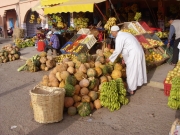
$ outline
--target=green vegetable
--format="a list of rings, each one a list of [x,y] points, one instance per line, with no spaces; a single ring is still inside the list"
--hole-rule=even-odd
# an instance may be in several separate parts
[[[86,102],[82,102],[77,106],[78,114],[83,117],[90,115],[91,111],[90,103]]]

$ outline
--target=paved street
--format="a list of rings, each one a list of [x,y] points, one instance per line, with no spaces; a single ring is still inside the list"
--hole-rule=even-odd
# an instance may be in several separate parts
[[[167,101],[168,97],[165,96],[162,88],[157,88],[149,86],[144,86],[137,90],[136,94],[130,97],[130,103],[119,110],[114,112],[109,112],[106,108],[102,108],[93,112],[91,117],[80,117],[79,115],[73,116],[68,116],[65,112],[64,118],[61,122],[50,124],[40,124],[34,121],[33,112],[30,106],[30,98],[29,91],[37,84],[41,81],[43,75],[50,73],[48,72],[42,71],[34,73],[26,72],[17,72],[17,68],[23,65],[26,62],[23,60],[16,60],[16,61],[5,63],[0,64],[0,131],[0,135],[167,135],[175,118],[180,118],[180,111],[176,111],[171,109],[167,106]],[[166,76],[167,72],[169,69],[168,65],[165,65],[158,68],[150,73],[149,78],[155,78],[154,80],[162,83],[163,77]],[[23,53],[23,58],[29,57],[38,52],[33,48],[26,48],[21,51],[28,53]],[[7,41],[0,39],[3,43],[0,47],[7,43],[11,43],[11,41]]]

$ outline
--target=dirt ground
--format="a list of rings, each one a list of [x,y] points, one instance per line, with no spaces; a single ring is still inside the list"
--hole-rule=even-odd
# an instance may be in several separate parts
[[[91,117],[80,117],[79,115],[73,116],[68,116],[65,112],[63,120],[57,123],[49,124],[40,124],[34,121],[33,112],[30,106],[30,98],[29,91],[37,84],[41,81],[43,75],[48,74],[48,72],[41,71],[36,73],[24,72],[17,72],[17,68],[26,63],[22,60],[16,60],[16,61],[0,64],[0,135],[168,135],[172,124],[175,118],[180,118],[180,111],[170,109],[167,105],[167,98],[164,94],[163,89],[154,88],[149,86],[144,86],[137,90],[136,94],[130,97],[130,103],[117,111],[111,112],[107,108],[102,108],[93,112]]]

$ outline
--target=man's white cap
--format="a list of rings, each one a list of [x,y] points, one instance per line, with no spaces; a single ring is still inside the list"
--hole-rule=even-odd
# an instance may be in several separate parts
[[[112,26],[111,29],[111,31],[119,31],[121,29],[117,26]]]

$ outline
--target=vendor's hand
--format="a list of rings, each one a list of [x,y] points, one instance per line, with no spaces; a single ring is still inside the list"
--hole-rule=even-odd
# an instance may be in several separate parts
[[[122,58],[122,64],[125,64],[124,60]]]
[[[109,62],[111,61],[108,59],[106,59],[107,64]]]
[[[170,47],[170,43],[168,43],[167,46],[168,49]]]

